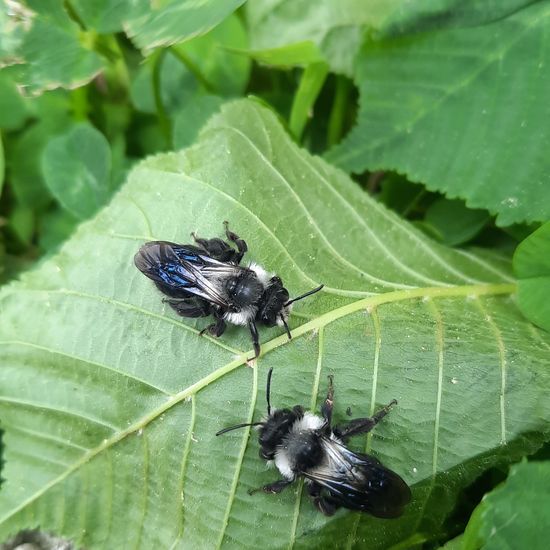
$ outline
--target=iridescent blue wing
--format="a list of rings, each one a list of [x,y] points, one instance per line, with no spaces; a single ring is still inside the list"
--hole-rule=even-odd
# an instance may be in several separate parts
[[[355,453],[334,439],[322,437],[322,443],[325,451],[326,461],[321,467],[302,473],[305,477],[319,484],[328,491],[330,499],[336,504],[350,509],[364,511],[381,518],[393,518],[401,515],[404,507],[411,499],[411,493],[409,487],[401,477],[391,470],[385,467],[375,458],[365,454]]]
[[[230,300],[225,289],[223,282],[227,277],[236,275],[242,268],[235,265],[217,261],[207,255],[197,247],[190,245],[184,245],[163,241],[151,241],[143,245],[134,257],[134,262],[137,268],[145,275],[154,281],[159,289],[169,296],[176,298],[184,298],[189,295],[201,298],[213,304],[226,308],[231,306]]]

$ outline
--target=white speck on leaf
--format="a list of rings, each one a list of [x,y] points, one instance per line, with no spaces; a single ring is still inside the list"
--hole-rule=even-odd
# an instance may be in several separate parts
[[[510,208],[516,208],[518,205],[518,201],[517,197],[507,197],[501,201],[501,206],[506,206]]]

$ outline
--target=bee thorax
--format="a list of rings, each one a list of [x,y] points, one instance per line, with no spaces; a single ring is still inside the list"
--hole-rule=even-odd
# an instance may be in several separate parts
[[[275,458],[275,464],[283,476],[288,479],[292,479],[303,472],[318,466],[324,461],[324,452],[320,437],[317,430],[323,423],[322,419],[310,413],[306,413],[303,418],[299,419],[293,426],[291,431],[283,440],[282,444],[277,447]]]
[[[270,280],[273,276],[273,274],[269,273],[261,266],[254,262],[250,262],[249,269],[255,273],[257,278],[263,285],[264,289],[268,286]]]

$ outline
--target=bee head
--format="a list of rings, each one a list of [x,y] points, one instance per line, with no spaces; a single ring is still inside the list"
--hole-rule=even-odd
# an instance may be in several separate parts
[[[295,422],[303,416],[303,412],[301,407],[295,407],[291,410],[289,409],[273,410],[259,428],[259,439],[260,449],[259,453],[260,457],[266,460],[274,460],[276,449],[282,442],[284,438],[290,431]]]
[[[285,304],[289,298],[289,293],[284,287],[282,281],[278,276],[273,276],[268,282],[267,287],[263,293],[261,305],[258,311],[257,319],[263,324],[269,327],[277,325],[283,326],[283,323],[287,320],[290,309],[285,308]]]
[[[262,303],[258,311],[257,317],[265,326],[276,326],[274,325],[284,326],[287,332],[288,338],[291,339],[291,334],[288,324],[288,320],[292,307],[293,303],[321,290],[324,284],[295,298],[289,300],[289,292],[283,287],[282,280],[276,276],[270,280],[262,298]]]

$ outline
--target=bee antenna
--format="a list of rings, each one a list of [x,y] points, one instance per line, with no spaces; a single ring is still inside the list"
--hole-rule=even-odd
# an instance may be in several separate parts
[[[270,392],[271,384],[271,380],[272,376],[273,368],[270,368],[267,379],[266,396],[268,417],[271,413]]]
[[[284,304],[284,308],[295,302],[311,295],[321,290],[324,286],[323,283],[322,285],[299,296],[290,300]]]
[[[256,426],[263,425],[263,422],[257,422],[253,423],[244,423],[225,428],[217,432],[215,435],[218,436],[233,430],[241,428],[246,427]]]
[[[282,314],[281,313],[280,317],[285,328],[288,336],[288,339],[291,340],[292,338],[290,330],[288,325]]]

